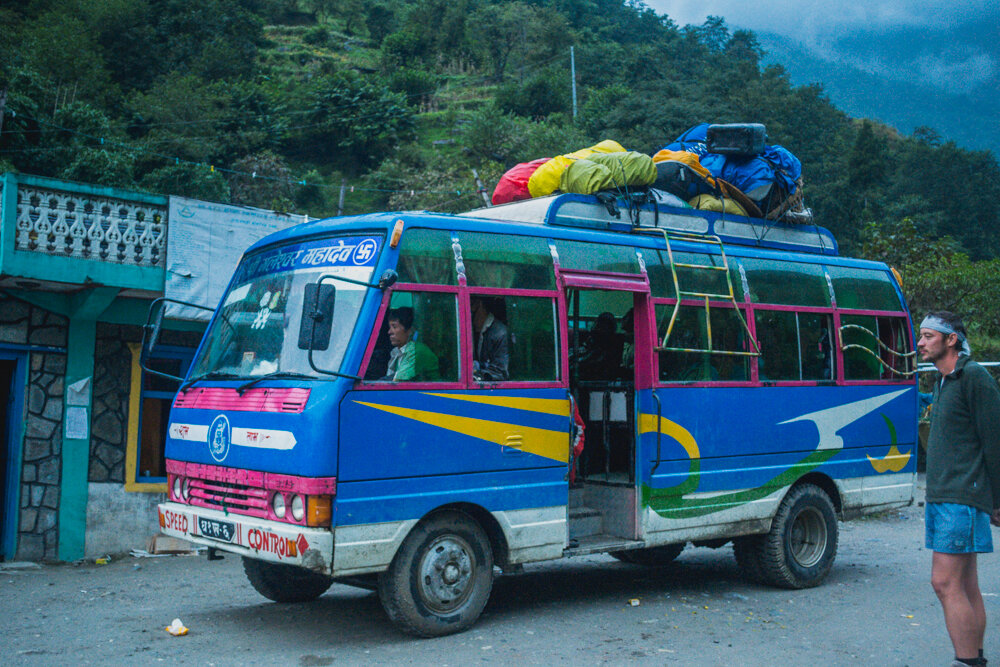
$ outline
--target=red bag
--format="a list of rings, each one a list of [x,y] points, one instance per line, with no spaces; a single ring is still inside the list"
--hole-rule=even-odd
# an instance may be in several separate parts
[[[492,196],[492,204],[497,205],[532,198],[527,185],[532,174],[542,165],[548,162],[551,158],[541,158],[529,162],[517,164],[505,173],[499,180]]]

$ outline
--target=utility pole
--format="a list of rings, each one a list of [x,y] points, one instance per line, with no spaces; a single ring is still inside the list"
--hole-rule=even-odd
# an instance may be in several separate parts
[[[477,187],[477,190],[483,199],[487,208],[492,206],[490,198],[480,178],[476,169],[472,169],[472,173]]]
[[[570,46],[571,68],[571,79],[572,101],[572,116],[575,120],[577,116],[577,98],[576,87],[575,64],[574,46]]]
[[[1,91],[0,89],[0,133],[2,133],[4,116],[5,108],[7,97],[7,88],[5,85]]]
[[[342,183],[340,188],[338,205],[337,216],[343,215],[344,202],[345,196],[346,183],[346,179],[342,179]]]

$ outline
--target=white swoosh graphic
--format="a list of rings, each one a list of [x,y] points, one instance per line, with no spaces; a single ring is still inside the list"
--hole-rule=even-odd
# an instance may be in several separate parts
[[[815,423],[819,432],[819,443],[816,450],[837,449],[843,449],[844,442],[837,432],[849,424],[860,419],[890,401],[908,391],[908,388],[890,393],[802,415],[779,423],[786,424],[801,421],[811,421]]]

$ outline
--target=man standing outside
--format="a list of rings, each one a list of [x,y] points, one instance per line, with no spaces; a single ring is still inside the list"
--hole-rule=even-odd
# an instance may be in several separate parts
[[[984,368],[970,359],[970,349],[962,320],[952,312],[941,311],[928,314],[921,324],[917,347],[924,361],[933,363],[941,374],[935,378],[934,397],[927,448],[926,505],[926,547],[932,550],[932,585],[942,605],[947,629],[955,650],[954,666],[987,664],[982,651],[986,620],[985,610],[978,582],[977,554],[993,552],[990,523],[1000,526],[1000,389]]]

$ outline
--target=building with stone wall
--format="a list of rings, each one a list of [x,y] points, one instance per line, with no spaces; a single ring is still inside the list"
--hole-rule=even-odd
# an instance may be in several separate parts
[[[215,306],[243,248],[269,232],[302,220],[263,211],[9,173],[0,175],[0,560],[74,560],[142,548],[159,529],[155,505],[166,496],[165,444],[170,408],[178,383],[146,370],[184,377],[207,324],[188,308],[165,319],[156,345],[143,349],[143,328],[153,301],[186,288],[185,300]],[[177,256],[189,267],[168,275],[168,227],[180,239]],[[214,237],[206,236],[206,219],[220,221]],[[191,279],[189,285],[178,288],[177,276]],[[170,225],[171,211],[178,211],[178,220]]]
[[[4,174],[0,187],[0,406],[0,558],[26,560],[72,560],[141,547],[158,531],[155,504],[165,496],[165,476],[154,470],[143,476],[136,462],[163,443],[139,434],[147,420],[135,398],[147,400],[139,355],[142,327],[150,302],[163,293],[167,222],[167,198],[22,175]],[[178,323],[191,331],[171,333],[191,356],[204,324]],[[167,411],[160,410],[156,430],[164,430]]]

